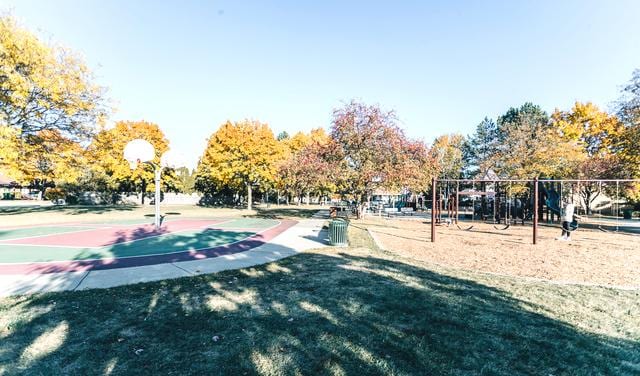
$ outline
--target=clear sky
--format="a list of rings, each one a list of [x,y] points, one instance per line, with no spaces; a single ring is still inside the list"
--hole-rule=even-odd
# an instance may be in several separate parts
[[[0,0],[0,9],[7,10],[23,24],[48,41],[60,43],[81,53],[116,106],[115,120],[146,120],[158,123],[170,139],[172,147],[197,160],[212,132],[224,121],[248,118],[269,123],[276,133],[285,129],[290,133],[330,124],[332,109],[353,98],[395,110],[409,135],[429,142],[439,134],[454,132],[470,133],[485,115],[494,118],[509,108],[530,100],[550,112],[555,108],[569,108],[575,100],[590,101],[608,109],[635,68],[640,68],[640,1],[425,1],[228,1]]]

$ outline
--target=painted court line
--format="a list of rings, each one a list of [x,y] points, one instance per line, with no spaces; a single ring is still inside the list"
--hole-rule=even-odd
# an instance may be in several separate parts
[[[74,232],[75,236],[71,237],[66,234],[71,232],[50,234],[43,236],[26,237],[23,239],[15,239],[10,242],[12,244],[26,244],[34,246],[41,246],[45,247],[54,245],[71,247],[72,248],[85,248],[112,246],[118,244],[126,244],[126,242],[151,238],[178,231],[187,230],[201,227],[199,222],[185,220],[169,223],[158,231],[151,225],[146,225],[143,227],[130,226],[121,229],[113,227],[108,227],[86,230],[82,230]],[[217,224],[212,219],[207,224]],[[7,244],[4,242],[0,242],[0,244]]]
[[[205,259],[246,251],[265,244],[272,239],[298,223],[292,220],[283,220],[274,225],[246,238],[229,243],[190,250],[135,256],[127,256],[116,258],[110,258],[41,262],[16,263],[0,265],[0,274],[41,274],[78,271],[103,270],[168,263]]]
[[[0,243],[0,246],[23,247],[49,248],[54,248],[73,249],[77,250],[90,249],[101,249],[105,246],[86,246],[72,247],[64,245],[46,245],[38,244],[18,243]],[[0,265],[7,263],[0,262]]]
[[[0,242],[0,245],[7,245],[21,247],[35,247],[52,248],[77,249],[78,251],[86,249],[103,249],[107,247],[132,243],[153,238],[178,234],[204,228],[205,230],[218,231],[227,231],[231,232],[236,231],[242,231],[251,232],[255,233],[235,242],[242,241],[250,237],[278,226],[282,223],[278,221],[276,225],[267,228],[261,229],[256,228],[252,229],[236,228],[219,228],[207,226],[203,226],[167,232],[156,235],[121,242],[117,242],[112,244],[99,246],[80,246],[56,245],[49,245],[22,243],[8,243]],[[184,252],[184,250],[179,251],[158,253],[156,254],[147,254],[140,256],[127,256],[119,257],[117,258],[140,257]],[[99,259],[83,259],[77,261],[87,261],[106,260],[106,258]],[[55,262],[57,261],[33,261],[32,263],[46,263]],[[208,246],[203,248],[188,250],[189,251],[197,251],[209,248]],[[0,262],[0,265],[13,265],[17,263],[6,263]],[[235,219],[230,219],[220,223],[232,222]],[[67,234],[66,233],[56,233],[56,235],[63,234]],[[18,239],[29,239],[27,238],[15,238]],[[235,244],[233,243],[228,243],[222,244]],[[84,232],[88,230],[80,230]]]
[[[55,261],[36,261],[25,263],[0,263],[0,265],[9,265],[32,264],[46,264],[58,262],[65,262],[70,261],[72,262],[113,261],[121,259],[136,258],[158,256],[169,255],[187,252],[192,253],[201,251],[213,248],[229,246],[239,243],[273,229],[281,225],[283,222],[277,221],[278,223],[275,225],[236,241],[222,244],[211,247],[204,247],[192,249],[185,249],[176,251],[156,253],[141,255],[125,256],[110,258],[87,259],[77,260]],[[103,247],[83,247],[78,249],[93,248],[105,248]],[[53,247],[70,248],[65,246],[45,246],[48,247]],[[144,240],[149,238],[135,240]],[[188,231],[190,230],[184,230],[181,232]],[[168,235],[168,233],[162,235]],[[122,242],[117,244],[123,244]]]
[[[112,244],[113,245],[129,244],[132,243],[153,238],[169,235],[182,233],[185,232],[201,229],[207,227],[206,229],[210,229],[206,226],[207,225],[203,226],[191,228],[179,230],[171,231],[164,233],[159,234],[146,237],[119,242]],[[226,221],[220,223],[223,223],[228,222],[232,220],[228,220]],[[100,248],[105,247],[103,246],[101,247],[97,247]]]
[[[25,245],[44,246],[41,244],[37,244],[17,243],[13,244],[9,242],[12,242],[22,240],[33,239],[60,235],[80,233],[83,232],[87,232],[96,230],[96,228],[88,228],[83,230],[71,231],[57,232],[53,234],[47,234],[31,236],[21,237],[16,238],[4,239],[0,240],[0,245]],[[53,227],[59,227],[57,226],[50,226]],[[60,227],[65,227],[64,225]],[[70,225],[66,227],[71,227]],[[80,225],[76,227],[81,227]]]

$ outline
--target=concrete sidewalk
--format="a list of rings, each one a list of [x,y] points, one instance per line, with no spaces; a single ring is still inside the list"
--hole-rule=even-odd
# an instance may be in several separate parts
[[[21,275],[0,275],[0,296],[43,292],[105,288],[123,285],[211,273],[226,270],[243,268],[266,263],[281,259],[309,249],[327,246],[327,233],[321,229],[325,220],[319,219],[303,220],[265,244],[244,252],[199,260],[116,269],[60,273]]]

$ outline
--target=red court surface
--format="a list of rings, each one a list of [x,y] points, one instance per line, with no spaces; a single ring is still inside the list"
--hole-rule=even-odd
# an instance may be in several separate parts
[[[224,222],[227,220],[178,220],[165,223],[158,231],[152,224],[129,226],[115,225],[109,225],[104,228],[90,228],[86,230],[78,231],[71,233],[64,233],[45,236],[29,237],[7,241],[0,241],[0,244],[8,242],[15,244],[53,246],[84,247],[84,248],[108,246],[130,241],[134,241],[143,239],[182,231],[214,226],[218,223]]]
[[[158,230],[148,224],[77,224],[51,225],[49,231],[60,232],[48,234],[44,226],[0,228],[6,235],[0,240],[0,274],[39,274],[61,272],[99,270],[204,259],[246,251],[261,246],[297,223],[290,220],[230,219],[178,219],[167,222]],[[12,231],[22,234],[32,231],[37,235],[12,237]],[[20,261],[29,258],[29,263]],[[34,255],[30,259],[29,252]],[[44,259],[52,261],[38,261]]]

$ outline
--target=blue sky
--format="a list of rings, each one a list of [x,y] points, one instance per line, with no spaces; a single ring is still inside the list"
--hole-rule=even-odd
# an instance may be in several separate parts
[[[575,100],[590,101],[608,109],[635,68],[640,68],[640,1],[316,1],[126,1],[0,0],[0,9],[7,10],[23,24],[48,41],[60,43],[81,53],[116,106],[115,120],[146,120],[159,123],[174,147],[196,161],[210,135],[223,121],[250,118],[269,123],[275,132],[305,130],[330,124],[332,109],[353,98],[395,110],[408,135],[430,142],[438,134],[454,132],[469,133],[484,116],[494,117],[529,100],[550,112],[555,108],[569,108]]]

